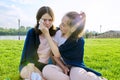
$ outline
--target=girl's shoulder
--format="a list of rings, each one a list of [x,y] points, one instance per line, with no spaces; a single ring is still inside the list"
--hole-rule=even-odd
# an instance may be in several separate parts
[[[61,30],[57,30],[56,34],[54,35],[57,37],[63,36],[62,35],[62,34]]]
[[[34,28],[30,28],[27,32],[27,34],[36,34],[35,31],[35,29]]]
[[[80,43],[84,43],[85,42],[83,37],[80,37],[80,39],[79,37],[77,41]]]
[[[35,29],[34,28],[30,28],[28,31],[28,33],[31,32],[35,32]]]

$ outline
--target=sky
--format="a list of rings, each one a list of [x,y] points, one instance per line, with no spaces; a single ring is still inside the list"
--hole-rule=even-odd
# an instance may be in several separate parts
[[[27,27],[29,26],[34,27],[36,23],[36,14],[39,8],[43,6],[48,6],[52,8],[54,12],[55,16],[55,18],[54,25],[58,27],[60,23],[62,18],[67,12],[71,11],[75,11],[79,13],[81,12],[79,11],[84,11],[86,14],[86,21],[85,30],[100,32],[103,32],[111,30],[115,30],[120,31],[120,4],[120,0],[0,0],[0,27],[7,28],[14,28],[18,29],[18,19],[20,19],[20,25],[23,26]]]

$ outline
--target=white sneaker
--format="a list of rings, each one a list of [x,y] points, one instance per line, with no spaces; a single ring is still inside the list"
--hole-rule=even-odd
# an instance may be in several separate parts
[[[29,79],[23,79],[26,80],[31,80]]]
[[[32,72],[31,76],[31,80],[42,80],[41,76],[38,74],[40,73]]]

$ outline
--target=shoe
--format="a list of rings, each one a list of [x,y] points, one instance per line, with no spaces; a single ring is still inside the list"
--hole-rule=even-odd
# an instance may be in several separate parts
[[[26,80],[31,80],[29,79],[23,79]]]
[[[32,72],[31,76],[31,80],[42,80],[41,76],[37,73],[36,72]]]

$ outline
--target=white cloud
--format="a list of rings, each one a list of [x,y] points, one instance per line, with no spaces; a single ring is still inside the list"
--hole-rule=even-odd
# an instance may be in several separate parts
[[[23,4],[33,4],[38,0],[21,0],[19,1]]]
[[[1,11],[0,12],[1,12],[0,17],[1,17],[0,22],[0,27],[3,27],[1,26],[9,28],[14,28],[18,26],[18,24],[17,20],[20,19],[21,21],[21,25],[27,26],[28,24],[31,25],[33,24],[30,24],[34,21],[29,20],[30,16],[28,12],[27,14],[25,10],[24,12],[24,8],[23,10],[22,8],[15,5],[16,4],[7,5],[3,3],[0,4],[1,8],[6,8]]]
[[[2,2],[0,2],[0,8],[9,8],[9,5],[6,4]]]
[[[32,4],[37,3],[35,2],[39,0],[10,0],[13,2],[21,4]]]
[[[119,29],[120,31],[120,28],[118,28],[120,19],[119,0],[96,0],[77,0],[78,1],[70,0],[72,1],[66,0],[9,0],[9,3],[4,0],[3,1],[1,0],[0,3],[0,26],[4,25],[8,26],[8,23],[5,22],[10,22],[9,25],[9,26],[12,25],[17,26],[17,19],[19,18],[21,21],[21,25],[26,26],[34,26],[35,22],[36,24],[35,16],[38,9],[42,6],[50,6],[53,10],[55,14],[55,25],[58,26],[60,24],[61,20],[61,19],[66,12],[73,10],[78,12],[82,11],[81,10],[86,12],[87,18],[86,25],[86,29],[92,30],[99,31],[100,25],[102,25],[102,30],[117,29]]]

